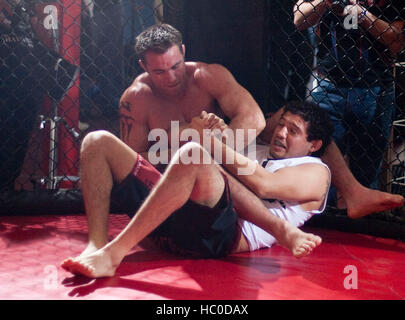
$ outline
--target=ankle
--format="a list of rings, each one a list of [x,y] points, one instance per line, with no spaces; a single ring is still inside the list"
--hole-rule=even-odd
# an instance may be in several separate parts
[[[288,241],[291,233],[291,225],[288,221],[282,220],[280,222],[280,228],[279,226],[280,233],[279,231],[277,235],[277,239],[279,242],[282,238],[283,240],[284,241]]]
[[[115,267],[117,267],[121,262],[127,253],[127,251],[116,244],[112,242],[111,242],[103,248],[103,251],[110,257],[112,265]]]

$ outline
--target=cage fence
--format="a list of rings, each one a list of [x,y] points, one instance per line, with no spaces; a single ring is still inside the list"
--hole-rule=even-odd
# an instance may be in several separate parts
[[[335,40],[339,41],[334,48],[342,60],[340,66],[325,43],[335,34],[321,27],[321,23],[299,30],[294,23],[294,15],[304,9],[300,6],[293,8],[297,1],[283,0],[216,0],[62,0],[56,1],[0,0],[1,60],[1,131],[2,143],[0,149],[2,214],[9,214],[23,203],[32,208],[44,194],[58,195],[40,206],[40,211],[54,203],[72,209],[67,203],[79,203],[78,211],[82,210],[80,199],[66,195],[70,191],[79,191],[79,165],[80,143],[86,133],[100,129],[108,130],[119,137],[119,99],[124,91],[141,71],[134,49],[134,40],[139,33],[155,23],[164,22],[172,24],[182,32],[186,48],[186,59],[222,64],[230,70],[235,77],[255,98],[266,115],[273,112],[289,100],[314,100],[315,93],[322,89],[320,74],[325,78],[342,78],[339,67],[347,67],[350,77],[373,80],[361,85],[363,90],[350,102],[360,106],[358,113],[348,112],[339,118],[346,132],[338,144],[359,181],[386,191],[399,194],[405,194],[405,145],[404,141],[405,71],[405,55],[403,50],[392,59],[388,49],[381,49],[378,40],[371,41],[367,30],[349,30]],[[375,72],[374,67],[387,57],[395,66],[395,97],[391,102],[396,112],[391,119],[383,116],[390,112],[382,110],[369,126],[364,124],[370,113],[365,97],[388,76],[383,72]],[[388,221],[403,225],[405,216],[401,209],[370,216],[369,220]],[[391,19],[405,19],[404,9],[395,5],[397,1],[388,1],[387,12]],[[366,64],[355,55],[359,41],[366,42],[365,52],[374,59],[373,64]],[[331,9],[326,18],[336,24],[343,24],[343,18]],[[383,119],[392,121],[386,127],[380,128]],[[328,210],[333,215],[345,214],[340,211]],[[370,128],[378,129],[371,135]],[[334,100],[326,95],[324,100]]]

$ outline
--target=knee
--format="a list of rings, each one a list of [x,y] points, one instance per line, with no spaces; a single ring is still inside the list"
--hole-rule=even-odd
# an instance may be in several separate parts
[[[178,151],[176,155],[176,159],[178,164],[185,165],[200,165],[206,163],[209,158],[210,161],[211,157],[207,152],[199,143],[193,142],[189,142],[182,146]]]
[[[97,131],[91,132],[86,135],[82,142],[81,147],[81,153],[88,152],[101,151],[106,148],[108,149],[108,147],[114,139],[117,139],[113,134],[105,130],[99,130]]]
[[[179,152],[182,155],[187,154],[193,152],[200,152],[204,149],[203,148],[199,143],[195,142],[187,142],[187,143],[180,147]]]

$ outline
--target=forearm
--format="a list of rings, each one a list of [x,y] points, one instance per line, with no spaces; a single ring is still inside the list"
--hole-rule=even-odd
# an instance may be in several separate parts
[[[240,116],[232,120],[229,127],[232,131],[231,137],[226,138],[222,140],[222,141],[230,146],[235,150],[240,152],[247,146],[254,141],[257,137],[263,130],[266,123],[264,117],[265,116],[259,117]]]
[[[260,197],[260,193],[257,192],[260,191],[260,187],[263,177],[260,177],[256,169],[257,167],[257,163],[244,156],[228,146],[215,137],[210,137],[211,145],[208,151],[210,152],[214,159],[224,167],[230,174],[236,178],[245,186],[253,192]]]
[[[323,15],[330,5],[330,0],[315,0],[310,2],[306,2],[301,0],[294,6],[294,23],[298,30],[304,30],[315,25],[319,22]]]
[[[363,12],[365,13],[365,16],[360,23],[360,26],[370,34],[374,38],[385,46],[394,54],[396,54],[402,50],[405,44],[405,38],[403,32],[403,23],[399,22],[391,24],[383,20],[378,18],[373,14],[369,11],[363,8]]]
[[[284,237],[286,228],[285,226],[288,222],[272,214],[269,214],[269,209],[263,204],[262,200],[253,193],[231,175],[225,173],[227,176],[232,199],[234,206],[239,217],[256,225],[274,236],[278,241]]]
[[[269,145],[271,140],[273,136],[274,130],[279,122],[282,115],[284,111],[283,107],[276,112],[269,116],[266,121],[266,125],[259,137],[259,141],[263,144],[265,145]]]
[[[330,178],[328,169],[322,165],[318,164],[304,164],[270,172],[263,168],[256,162],[236,152],[224,144],[216,138],[212,138],[211,153],[218,162],[233,176],[260,198],[265,199],[277,199],[291,201],[319,201],[323,199],[325,194],[325,186],[326,185],[326,191],[329,187],[329,182]],[[305,187],[299,183],[296,181],[305,181]]]

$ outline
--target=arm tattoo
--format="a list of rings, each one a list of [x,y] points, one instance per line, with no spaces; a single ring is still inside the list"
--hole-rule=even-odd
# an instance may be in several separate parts
[[[133,117],[122,115],[120,117],[120,131],[121,139],[125,142],[127,143],[130,136],[134,121],[135,121]]]
[[[131,105],[130,103],[126,101],[121,101],[123,102],[120,102],[119,108],[121,112],[125,110],[128,112],[131,112]]]
[[[130,103],[126,101],[122,101],[119,106],[120,112],[120,135],[122,140],[127,143],[129,139],[133,125],[134,121],[135,121],[134,118],[126,114],[130,114],[131,110],[131,105]]]

